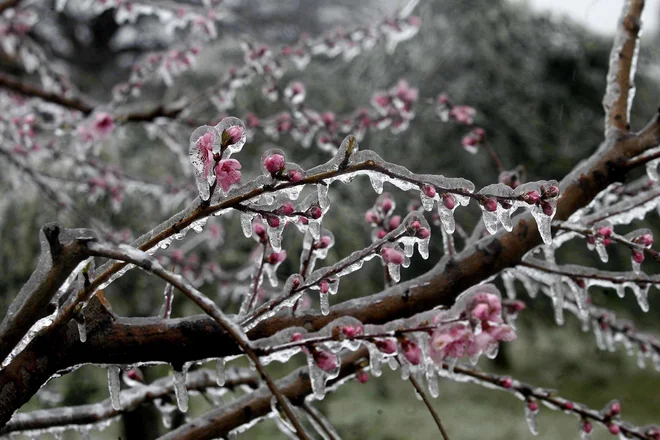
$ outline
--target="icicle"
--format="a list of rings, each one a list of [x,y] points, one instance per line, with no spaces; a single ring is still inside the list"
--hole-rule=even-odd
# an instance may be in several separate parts
[[[84,317],[81,317],[80,320],[76,319],[77,328],[78,328],[80,342],[84,343],[87,339],[86,328]]]
[[[513,274],[509,271],[503,271],[501,275],[502,280],[505,287],[506,292],[509,299],[515,299],[516,297],[515,278]]]
[[[324,183],[321,183],[317,184],[317,191],[319,204],[322,209],[324,209],[328,207],[330,203],[329,204],[329,199],[328,195],[329,185],[328,185]]]
[[[216,381],[217,385],[221,387],[225,385],[226,380],[225,365],[226,363],[224,358],[218,358],[216,362]]]
[[[240,222],[242,231],[246,238],[252,237],[253,232],[252,221],[254,217],[254,213],[250,212],[242,212],[240,215]]]
[[[367,346],[369,353],[369,362],[371,374],[375,377],[380,377],[382,373],[381,366],[384,356],[383,354],[374,344],[368,343]]]
[[[381,194],[383,190],[383,187],[384,183],[382,178],[380,174],[378,173],[372,172],[367,174],[370,180],[372,186],[374,190],[377,194]]]
[[[329,313],[329,297],[328,293],[325,293],[321,292],[320,295],[320,305],[321,313],[326,317]]]
[[[184,365],[181,371],[174,370],[173,374],[175,395],[176,395],[177,406],[181,412],[186,412],[188,409],[188,392],[186,386],[186,379],[188,367],[187,365]]]
[[[562,288],[562,283],[560,278],[558,281],[554,283],[551,287],[551,292],[556,324],[560,326],[564,324],[564,294]]]
[[[392,280],[397,284],[400,280],[400,265],[391,263],[387,263],[387,269],[390,276]]]
[[[600,240],[597,240],[595,244],[595,248],[597,252],[599,257],[603,263],[607,263],[609,259],[609,258],[606,247]]]
[[[539,433],[536,416],[538,413],[538,408],[535,410],[533,410],[529,407],[532,402],[528,402],[525,406],[525,418],[529,428],[530,432],[534,435],[538,435]]]
[[[110,396],[112,405],[115,410],[121,410],[120,387],[120,367],[116,365],[112,365],[107,367],[108,383]]]

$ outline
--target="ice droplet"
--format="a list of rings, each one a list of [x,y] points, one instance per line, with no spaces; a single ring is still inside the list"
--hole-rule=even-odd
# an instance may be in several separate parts
[[[533,435],[538,435],[539,433],[537,421],[536,416],[538,412],[538,409],[533,411],[534,410],[530,409],[528,403],[525,406],[525,417],[528,427],[530,431]]]
[[[86,342],[87,336],[86,332],[86,328],[84,318],[81,318],[81,320],[76,320],[76,322],[79,334],[80,341],[83,343]]]
[[[109,391],[112,407],[116,410],[121,410],[120,387],[120,367],[116,365],[112,365],[107,367],[107,371]]]
[[[181,412],[186,412],[188,409],[188,392],[186,386],[186,379],[188,367],[185,364],[181,371],[174,370],[173,374],[175,395],[176,395],[177,406]]]
[[[326,317],[329,313],[329,297],[328,293],[325,293],[321,292],[320,295],[320,305],[321,313]]]

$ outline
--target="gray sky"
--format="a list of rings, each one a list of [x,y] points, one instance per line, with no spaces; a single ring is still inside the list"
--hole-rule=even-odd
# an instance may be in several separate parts
[[[610,33],[615,29],[615,25],[620,14],[623,3],[623,0],[511,0],[512,2],[527,4],[534,10],[539,11],[548,11],[553,15],[567,15],[574,20],[582,23],[594,31],[604,34]],[[647,0],[643,16],[644,28],[647,32],[654,32],[658,30],[660,18],[660,0]]]

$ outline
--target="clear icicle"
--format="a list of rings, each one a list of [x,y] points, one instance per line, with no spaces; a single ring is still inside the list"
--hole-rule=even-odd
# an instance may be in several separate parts
[[[107,366],[108,384],[112,407],[116,410],[121,410],[120,387],[120,367],[116,365]]]
[[[327,316],[329,313],[329,297],[328,293],[325,293],[321,292],[320,295],[320,306],[321,312],[322,314]]]
[[[80,320],[76,320],[77,327],[78,329],[80,342],[84,343],[87,339],[86,328],[84,317]]]
[[[595,244],[595,248],[597,252],[599,257],[603,263],[607,263],[609,259],[609,258],[606,247],[599,239]]]
[[[536,411],[531,410],[527,404],[525,406],[525,417],[528,427],[530,431],[533,435],[538,435],[539,433],[537,421],[536,416],[538,412],[538,408]]]
[[[216,362],[216,381],[217,385],[221,387],[225,385],[226,379],[225,365],[226,363],[224,358],[219,358]]]
[[[563,287],[560,279],[551,287],[552,299],[555,317],[556,324],[560,326],[564,324],[564,294],[562,289]]]
[[[187,366],[184,366],[182,371],[174,370],[173,378],[174,380],[174,387],[178,409],[182,412],[186,412],[188,409],[188,392],[186,386]]]
[[[319,183],[318,185],[317,183],[317,191],[319,204],[322,209],[328,208],[329,204],[329,199],[328,195],[329,185],[323,183]]]
[[[400,265],[395,264],[391,263],[387,263],[387,269],[390,276],[392,280],[397,284],[400,280]]]

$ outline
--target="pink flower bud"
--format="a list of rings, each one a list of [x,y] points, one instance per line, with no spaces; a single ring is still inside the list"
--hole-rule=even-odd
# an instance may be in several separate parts
[[[449,210],[450,210],[454,209],[455,205],[455,201],[453,196],[449,194],[446,193],[442,195],[443,200],[443,205]]]
[[[487,198],[482,201],[485,210],[489,212],[495,212],[497,209],[497,201],[494,199]]]
[[[602,241],[605,246],[609,246],[611,243],[611,239],[609,238],[604,238],[603,241]]]
[[[523,200],[527,203],[531,205],[535,205],[539,202],[541,198],[539,193],[535,190],[533,190],[523,195]]]
[[[230,127],[223,131],[222,136],[222,143],[224,147],[238,143],[241,139],[243,135],[243,131],[241,127],[235,125]]]
[[[298,342],[303,340],[303,336],[301,333],[297,332],[296,332],[292,334],[290,338],[290,342]]]
[[[358,325],[359,326],[343,326],[341,329],[343,334],[344,334],[349,338],[353,338],[363,333],[363,329],[362,326]]]
[[[609,423],[611,424],[608,424],[608,429],[610,433],[614,435],[618,435],[620,433],[620,429],[619,425],[613,423]]]
[[[527,407],[528,407],[530,411],[534,412],[538,411],[539,407],[538,403],[537,402],[533,400],[529,400],[527,403]]]
[[[328,281],[324,280],[322,280],[319,284],[321,294],[322,293],[328,293],[329,289],[329,285]]]
[[[261,238],[265,237],[266,233],[266,229],[263,224],[259,222],[255,222],[253,225],[253,230],[254,234]]]
[[[545,197],[550,198],[554,198],[558,196],[559,194],[559,189],[558,187],[553,185],[545,189],[544,196]]]
[[[636,263],[641,264],[644,260],[645,258],[644,253],[639,251],[633,250],[632,253],[632,258]]]
[[[378,221],[378,215],[372,210],[367,210],[365,214],[365,221],[370,224],[376,224]]]
[[[357,379],[359,383],[365,383],[367,382],[369,377],[367,372],[363,370],[358,370],[360,371],[356,372],[356,379]]]
[[[654,242],[653,236],[650,234],[645,234],[641,236],[640,236],[638,240],[640,244],[642,244],[645,246],[651,246]]]
[[[286,258],[287,254],[286,250],[283,250],[279,252],[273,252],[268,258],[268,263],[272,265],[283,262]]]
[[[333,372],[338,366],[337,357],[329,352],[321,350],[313,350],[313,358],[316,365],[322,370],[326,372]]]
[[[513,383],[511,378],[507,377],[503,378],[500,381],[501,386],[507,389],[509,389],[511,388]]]
[[[419,365],[422,360],[422,353],[420,348],[417,343],[411,340],[407,339],[403,339],[401,345],[402,343],[402,348],[403,354],[406,359],[410,364],[415,365]]]
[[[296,170],[289,170],[288,174],[288,178],[291,183],[297,183],[301,181],[302,179],[302,174],[300,171]]]
[[[612,233],[613,232],[611,227],[607,226],[603,226],[605,227],[600,227],[598,230],[598,234],[604,237],[610,237]]]
[[[541,202],[541,206],[542,210],[545,215],[550,216],[553,214],[554,210],[553,206],[549,203],[544,201],[545,202]]]
[[[426,196],[430,198],[434,198],[436,194],[436,190],[434,186],[426,184],[423,187],[423,191]]]
[[[588,434],[592,432],[593,426],[588,420],[584,420],[583,424],[582,425],[582,430],[586,433]]]
[[[284,215],[289,216],[293,214],[295,210],[294,205],[290,202],[285,202],[280,208],[280,212]]]
[[[393,230],[399,227],[401,223],[401,216],[397,215],[392,217],[389,222],[389,226],[390,230]]]
[[[374,343],[380,352],[387,354],[393,354],[397,352],[397,345],[395,341],[391,339],[374,339]]]
[[[321,218],[322,214],[322,211],[320,207],[316,205],[314,205],[309,208],[308,212],[309,216],[313,219],[317,219]]]
[[[423,228],[418,229],[416,236],[422,239],[425,239],[429,237],[430,236],[430,232],[429,229],[425,228],[421,227]]]
[[[386,213],[387,213],[392,210],[393,206],[391,199],[387,198],[385,199],[384,199],[381,205],[381,209]]]
[[[267,171],[273,175],[279,173],[284,170],[285,164],[285,159],[283,155],[279,154],[274,154],[265,158],[263,163]]]
[[[568,401],[566,402],[564,402],[563,406],[565,410],[570,411],[572,411],[574,408],[574,404],[572,402]]]
[[[280,225],[280,219],[276,216],[271,215],[267,215],[266,218],[268,225],[273,228],[278,228]]]
[[[378,239],[383,239],[387,234],[387,233],[384,229],[380,229],[377,231],[377,235]]]
[[[617,401],[616,401],[612,403],[610,407],[610,412],[612,415],[616,415],[620,414],[621,410],[621,406],[619,402]]]
[[[396,248],[388,247],[384,247],[386,248],[382,248],[380,253],[383,260],[389,263],[397,265],[402,265],[405,261],[405,257],[404,253]]]

